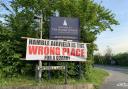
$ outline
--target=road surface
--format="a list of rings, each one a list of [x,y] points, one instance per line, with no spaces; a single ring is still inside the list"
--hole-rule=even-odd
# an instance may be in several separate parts
[[[100,88],[101,89],[128,89],[128,68],[118,67],[116,67],[112,66],[114,67],[110,66],[112,67],[108,66],[97,66],[99,67],[106,70],[108,73],[109,71],[110,76],[108,77],[107,78],[103,84]]]

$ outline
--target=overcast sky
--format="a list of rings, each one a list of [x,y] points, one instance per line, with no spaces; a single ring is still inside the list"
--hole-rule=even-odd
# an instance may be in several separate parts
[[[99,51],[99,52],[103,54],[105,53],[105,49],[106,49],[108,45],[111,48],[114,54],[125,52],[128,52],[128,8],[127,10],[128,4],[128,0],[102,0],[102,2],[101,4],[104,6],[105,6],[105,8],[109,9],[116,15],[116,19],[119,21],[120,25],[116,26],[113,26],[114,31],[110,32],[112,31],[106,31],[102,33],[99,36],[98,34],[98,38],[96,42],[94,42],[98,45]],[[101,0],[93,0],[99,3],[101,2]]]

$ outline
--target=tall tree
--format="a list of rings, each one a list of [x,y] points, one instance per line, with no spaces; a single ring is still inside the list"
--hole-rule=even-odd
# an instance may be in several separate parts
[[[48,38],[49,22],[49,17],[52,16],[55,10],[58,10],[60,14],[60,16],[67,17],[78,17],[80,20],[80,24],[81,38],[80,40],[81,42],[90,43],[88,46],[88,60],[93,60],[93,52],[96,48],[96,46],[94,43],[97,37],[97,34],[99,34],[104,31],[109,30],[113,30],[111,26],[113,25],[117,25],[118,23],[118,21],[114,18],[114,14],[109,10],[105,8],[101,5],[96,3],[92,0],[12,0],[10,3],[10,8],[6,8],[8,7],[3,3],[3,6],[11,13],[8,15],[6,15],[6,19],[8,27],[12,29],[10,30],[15,33],[14,34],[13,38],[17,40],[17,43],[13,45],[18,49],[16,51],[21,54],[24,55],[25,51],[25,42],[23,42],[20,38],[20,37],[25,36],[33,37],[37,37],[39,33],[38,30],[35,30],[35,26],[34,15],[39,15],[41,11],[43,14],[43,30],[42,28],[43,34],[43,38]]]

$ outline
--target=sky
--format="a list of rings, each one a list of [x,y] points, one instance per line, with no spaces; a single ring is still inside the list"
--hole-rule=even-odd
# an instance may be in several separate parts
[[[127,10],[128,4],[128,0],[102,0],[102,3],[101,0],[93,0],[96,2],[101,3],[101,5],[102,5],[106,8],[112,11],[112,13],[116,14],[115,15],[115,18],[119,21],[120,25],[112,26],[114,30],[113,32],[112,30],[112,32],[108,30],[103,32],[96,37],[98,37],[95,43],[98,45],[98,49],[100,49],[95,53],[105,54],[105,51],[107,48],[108,47],[112,49],[112,53],[115,54],[126,52],[128,52],[128,8]]]
[[[108,46],[112,49],[113,54],[121,53],[126,52],[128,52],[128,8],[127,10],[128,4],[128,0],[94,0],[95,2],[100,3],[107,9],[111,10],[113,14],[114,13],[115,14],[115,18],[119,21],[120,25],[112,26],[114,30],[113,32],[112,30],[112,32],[108,30],[101,33],[102,34],[97,35],[98,38],[97,39],[95,42],[98,46],[98,50],[99,49],[96,53],[99,52],[97,53],[105,54],[105,50],[106,50]],[[7,5],[8,4],[7,1],[12,1],[10,0],[0,0],[0,1],[4,1]],[[0,13],[6,13],[5,11],[0,8]],[[0,18],[0,20],[4,20],[2,19]]]
[[[1,2],[5,2],[3,3],[8,4],[8,1],[7,3],[8,0],[0,0],[0,21],[3,21],[4,23],[4,19],[2,15],[2,14],[6,14],[8,12],[3,8],[2,7]]]

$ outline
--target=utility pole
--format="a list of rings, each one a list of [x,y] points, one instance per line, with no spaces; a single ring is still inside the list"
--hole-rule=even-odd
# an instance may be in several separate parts
[[[42,75],[42,62],[43,61],[39,60],[39,70],[38,74],[39,80],[40,82]],[[42,16],[42,12],[41,10],[40,21],[40,39],[42,39],[42,28],[43,26],[42,27],[43,22],[42,19],[43,21]]]
[[[42,73],[42,61],[40,59],[38,62],[38,66],[36,66],[36,71],[37,69],[36,74],[36,79],[37,77],[39,81],[41,81]],[[41,15],[39,16],[34,16],[34,19],[39,19],[40,20],[39,24],[41,25],[39,27],[40,31],[40,39],[42,39],[42,31],[43,25],[42,27],[43,21],[42,11],[41,10]]]

